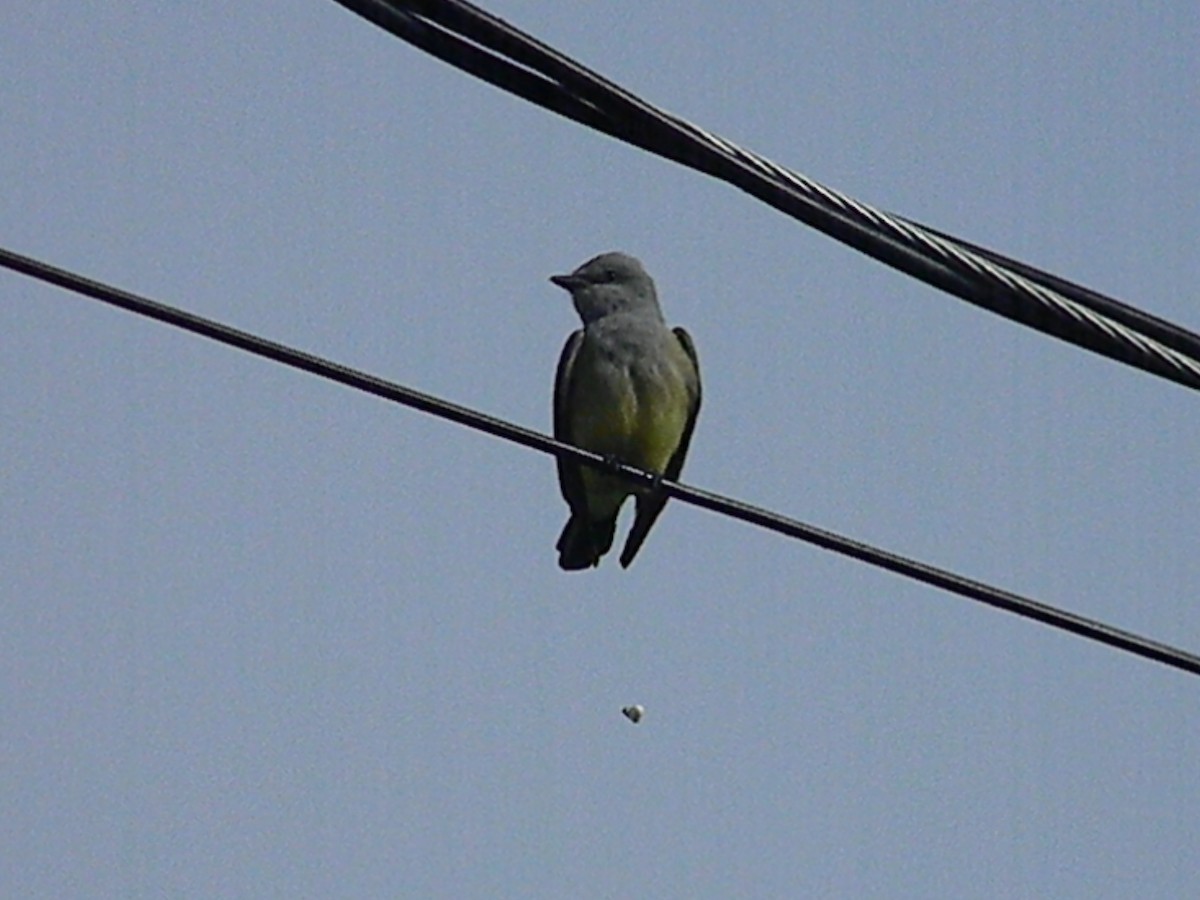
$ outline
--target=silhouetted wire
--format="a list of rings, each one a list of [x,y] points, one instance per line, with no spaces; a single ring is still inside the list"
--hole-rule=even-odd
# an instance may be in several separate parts
[[[619,474],[645,486],[661,489],[672,497],[798,539],[945,590],[1193,674],[1200,674],[1200,656],[1127,632],[955,574],[717,494],[665,480],[631,466],[624,465],[513,424],[291,348],[0,248],[0,265],[60,287],[310,373],[546,453],[572,458],[582,463]]]
[[[651,105],[498,18],[462,0],[334,0],[388,32],[500,88],[602,132],[725,181],[864,253],[985,309],[1081,347],[1193,388],[1200,388],[1200,336],[1092,290],[909,220],[880,211],[787,169]]]
[[[1190,357],[1200,359],[1200,335],[1175,324],[1112,298],[991,250],[938,231],[928,226],[906,220],[927,232],[979,255],[1032,281],[1068,296],[1087,307]]]

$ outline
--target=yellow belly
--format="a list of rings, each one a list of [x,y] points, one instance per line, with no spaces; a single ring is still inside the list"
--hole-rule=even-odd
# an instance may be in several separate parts
[[[599,390],[576,406],[572,420],[572,434],[577,445],[655,473],[664,472],[680,443],[688,419],[689,397],[681,381],[670,379],[660,384],[642,386],[638,391],[630,379],[622,379],[623,383],[605,385],[607,390]],[[634,489],[629,483],[584,467],[582,474],[587,492],[594,507],[616,508]]]

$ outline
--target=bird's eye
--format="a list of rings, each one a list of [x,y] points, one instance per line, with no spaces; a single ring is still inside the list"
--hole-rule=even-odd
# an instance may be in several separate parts
[[[602,272],[601,278],[602,282],[610,283],[616,280],[616,272],[612,269],[607,269]]]

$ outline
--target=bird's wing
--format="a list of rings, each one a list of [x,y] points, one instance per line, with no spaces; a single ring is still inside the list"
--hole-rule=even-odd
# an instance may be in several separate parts
[[[663,474],[664,479],[677,482],[683,467],[699,412],[702,393],[698,358],[694,343],[688,332],[683,327],[675,327],[673,332],[692,364],[695,377],[692,387],[688,417],[681,439]],[[660,492],[639,496],[636,516],[620,558],[621,565],[626,568],[630,565],[652,526],[666,503],[667,496]]]
[[[677,327],[672,330],[692,363],[695,376],[689,411],[688,418],[681,440],[666,469],[665,476],[668,480],[677,481],[681,472],[690,443],[700,408],[702,395],[700,372],[697,351],[690,335],[683,327]]]
[[[561,442],[574,444],[574,437],[570,432],[569,415],[574,384],[572,373],[574,363],[583,340],[583,329],[571,333],[564,345],[557,368],[553,399],[553,421],[554,437]],[[586,509],[586,498],[580,464],[561,456],[556,458],[560,487],[564,498],[573,511]]]

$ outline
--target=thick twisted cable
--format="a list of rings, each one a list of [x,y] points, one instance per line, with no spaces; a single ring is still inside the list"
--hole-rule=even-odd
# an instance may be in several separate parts
[[[1200,337],[1072,283],[860,202],[643,101],[507,23],[462,0],[336,0],[386,30],[495,85],[618,138],[731,183],[788,214],[892,266],[988,310],[1090,350],[1194,388],[1200,387]],[[1153,337],[1139,328],[1150,320],[1160,324]],[[512,59],[517,65],[486,52],[484,46]],[[465,35],[473,44],[456,38],[451,31]]]

